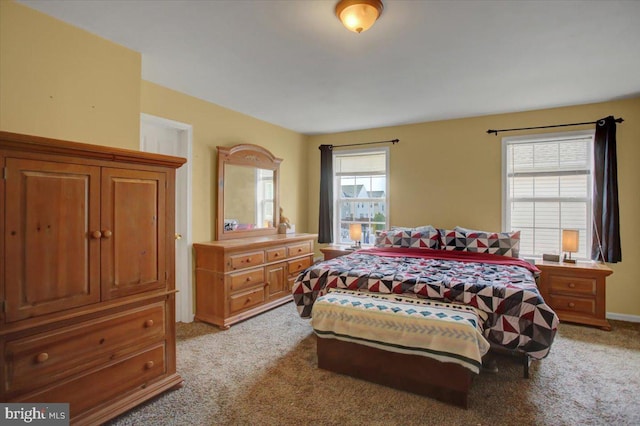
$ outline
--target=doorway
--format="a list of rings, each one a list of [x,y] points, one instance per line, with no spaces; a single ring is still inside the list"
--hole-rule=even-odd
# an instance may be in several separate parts
[[[193,301],[192,264],[191,205],[192,159],[192,125],[186,124],[142,113],[141,117],[140,130],[140,151],[183,157],[187,159],[186,163],[176,171],[176,207],[175,216],[176,220],[175,229],[176,234],[175,245],[175,279],[177,292],[176,299],[176,321],[187,322],[192,322],[194,317]]]

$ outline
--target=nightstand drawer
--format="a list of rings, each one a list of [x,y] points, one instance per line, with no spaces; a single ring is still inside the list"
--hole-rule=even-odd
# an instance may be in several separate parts
[[[590,315],[594,315],[596,312],[596,300],[589,298],[576,298],[552,294],[550,297],[550,305],[557,311],[565,311]]]
[[[551,275],[550,280],[550,293],[567,293],[581,295],[596,295],[596,279],[591,278],[575,277],[556,275]]]

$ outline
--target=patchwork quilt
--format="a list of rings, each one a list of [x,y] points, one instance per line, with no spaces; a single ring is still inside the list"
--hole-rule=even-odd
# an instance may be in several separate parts
[[[458,304],[451,304],[398,296],[367,294],[349,290],[342,290],[331,288],[329,293],[318,298],[314,304],[312,322],[315,334],[320,338],[332,338],[356,343],[388,351],[429,357],[439,361],[458,364],[478,374],[482,364],[482,357],[491,347],[482,334],[482,328],[475,308]]]
[[[498,255],[467,252],[406,248],[377,248],[360,250],[351,254],[315,264],[303,271],[297,278],[292,289],[294,300],[300,316],[306,318],[311,317],[314,302],[331,288],[346,289],[364,292],[401,295],[447,302],[459,303],[474,307],[488,314],[483,326],[486,339],[490,342],[508,349],[525,351],[534,359],[541,359],[547,356],[556,333],[559,321],[557,315],[544,301],[536,285],[534,275],[538,269],[523,260]]]

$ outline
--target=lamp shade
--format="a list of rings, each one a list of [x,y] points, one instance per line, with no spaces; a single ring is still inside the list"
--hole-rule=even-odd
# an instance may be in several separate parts
[[[566,252],[578,252],[579,242],[579,231],[570,229],[562,229],[562,250]]]
[[[362,234],[362,229],[361,224],[357,223],[353,223],[355,224],[350,224],[349,229],[350,240],[355,241],[355,242],[360,241]]]
[[[367,30],[374,24],[381,14],[383,9],[383,5],[381,0],[341,0],[336,5],[335,11],[336,15],[347,29],[354,32],[360,33]]]

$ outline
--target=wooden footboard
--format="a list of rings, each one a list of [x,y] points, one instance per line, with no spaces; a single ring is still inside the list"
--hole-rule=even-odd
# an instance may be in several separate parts
[[[473,379],[474,373],[458,364],[440,362],[433,359],[421,356],[392,352],[331,338],[317,338],[317,351],[319,368],[399,389],[434,398],[441,401],[468,409],[468,392]]]

